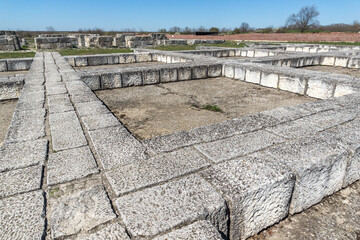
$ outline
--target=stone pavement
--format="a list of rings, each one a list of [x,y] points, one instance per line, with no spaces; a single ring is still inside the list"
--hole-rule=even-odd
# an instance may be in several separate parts
[[[360,133],[359,106],[360,101],[358,93],[300,105],[275,109],[239,119],[235,119],[178,133],[158,137],[140,142],[119,122],[83,81],[80,76],[59,53],[36,53],[26,79],[4,144],[0,149],[0,239],[198,239],[245,239],[291,215],[302,211],[318,203],[324,198],[360,179],[359,142]],[[208,73],[211,66],[215,67],[220,64],[213,62],[206,65],[202,62],[199,66],[192,66],[195,78],[201,78],[203,69]],[[125,83],[136,83],[142,75],[126,73]],[[252,66],[248,76],[257,76]]]

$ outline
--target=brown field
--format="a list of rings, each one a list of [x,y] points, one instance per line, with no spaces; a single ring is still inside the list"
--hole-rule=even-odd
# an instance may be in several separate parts
[[[219,36],[206,36],[184,35],[166,35],[170,39],[215,39],[232,40],[236,40],[259,41],[259,40],[266,41],[287,41],[318,42],[360,42],[360,33],[342,33],[334,32],[332,33],[272,33],[268,34],[256,33],[242,34]]]

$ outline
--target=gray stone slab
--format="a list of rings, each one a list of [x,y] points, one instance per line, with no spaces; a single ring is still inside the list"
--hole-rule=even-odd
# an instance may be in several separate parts
[[[206,66],[195,66],[193,67],[192,68],[192,79],[204,79],[208,77],[208,67]]]
[[[115,72],[117,73],[105,73],[101,74],[101,78],[100,79],[101,83],[101,87],[102,89],[106,89],[121,88],[122,86],[121,77],[121,73],[119,72]]]
[[[183,131],[177,133],[166,135],[160,136],[150,139],[143,140],[142,143],[146,146],[148,150],[152,151],[154,153],[167,152],[183,147],[189,146],[200,142],[200,140],[194,136],[193,136],[187,132]]]
[[[119,223],[115,223],[115,224],[110,225],[94,233],[90,234],[84,234],[77,237],[76,240],[130,240],[130,239],[125,230]]]
[[[142,81],[143,76],[142,75],[142,71],[138,70],[140,71],[128,71],[122,72],[122,85],[123,87],[134,86],[138,86],[143,84]]]
[[[192,72],[191,67],[187,67],[186,66],[182,67],[179,67],[178,70],[178,79],[179,81],[188,80],[192,79]]]
[[[346,150],[336,142],[332,143],[326,141],[322,138],[308,137],[289,142],[285,144],[268,149],[265,151],[277,158],[277,164],[282,164],[291,170],[296,176],[296,181],[289,212],[292,214],[303,211],[305,209],[319,202],[325,197],[333,193],[342,187],[347,165],[347,158]]]
[[[332,99],[327,99],[329,100],[322,100],[311,102],[306,103],[298,105],[296,106],[304,108],[309,111],[313,113],[318,113],[318,112],[330,110],[339,108],[339,105],[335,103],[338,103]]]
[[[47,87],[46,90],[46,94],[49,95],[66,94],[67,92],[67,90],[64,85],[55,85],[53,86]]]
[[[70,111],[74,111],[74,108],[70,101],[70,99],[68,95],[66,94],[62,95],[54,95],[48,96],[47,100],[48,104],[49,112],[52,113],[58,113]]]
[[[238,135],[232,137],[217,141],[209,143],[202,144],[195,146],[197,149],[210,159],[215,162],[219,162],[251,153],[284,141],[282,138],[262,130],[260,130],[255,132]]]
[[[0,172],[21,168],[32,166],[40,164],[43,164],[45,160],[47,155],[48,145],[48,140],[35,140],[37,141],[32,141],[10,144],[5,144],[0,147]]]
[[[59,238],[75,234],[83,230],[89,230],[101,224],[109,221],[115,218],[116,216],[113,211],[109,200],[103,186],[101,185],[96,185],[91,187],[79,190],[79,189],[72,190],[60,188],[50,189],[48,198],[49,204],[49,209],[48,213],[49,219],[49,223],[52,238]]]
[[[197,175],[193,175],[188,177],[162,185],[147,189],[128,195],[118,198],[115,202],[120,214],[120,216],[129,232],[134,238],[139,237],[150,237],[164,232],[184,224],[188,224],[196,220],[208,220],[221,232],[227,236],[228,229],[227,225],[228,221],[227,209],[225,201],[217,191],[208,183]]]
[[[122,126],[118,126],[116,127],[111,127],[97,130],[93,131],[89,131],[89,135],[94,146],[95,150],[104,169],[108,170],[113,168],[118,167],[134,162],[141,161],[145,159],[145,147]]]
[[[109,127],[120,126],[121,124],[117,118],[111,113],[106,113],[108,114],[102,114],[90,115],[83,117],[81,117],[82,122],[83,122],[86,129],[90,131]]]
[[[67,150],[62,151],[55,153],[50,154],[47,167],[47,184],[52,185],[66,182],[74,180],[83,178],[92,174],[98,173],[98,169],[94,158],[88,146],[84,147]]]
[[[106,174],[110,184],[115,192],[117,196],[159,183],[193,172],[209,165],[206,159],[193,148],[186,148],[174,152],[157,155],[148,159],[144,160],[140,162],[136,162],[108,172]]]
[[[258,153],[249,155],[245,157],[239,158],[216,165],[200,173],[204,178],[220,191],[227,201],[230,212],[230,239],[245,239],[256,234],[265,228],[278,222],[288,215],[288,211],[295,181],[295,176],[287,169],[277,164],[273,157],[262,153]]]
[[[142,74],[143,76],[143,81],[144,85],[149,84],[155,84],[160,82],[160,75],[159,70],[155,68],[156,69],[149,69],[143,70]]]
[[[81,103],[85,102],[98,101],[98,99],[94,93],[92,92],[79,92],[74,95],[71,96],[73,102],[76,103]],[[89,91],[91,91],[90,88]]]
[[[87,142],[82,129],[79,121],[74,111],[59,113],[50,114],[49,120],[52,140],[52,147],[54,151],[58,151],[68,149],[79,147],[87,145]]]
[[[178,75],[177,68],[172,68],[168,67],[170,68],[161,68],[160,71],[160,82],[162,83],[169,82],[173,82],[178,80]]]
[[[221,235],[217,230],[211,223],[207,221],[201,220],[187,226],[171,231],[171,232],[161,236],[157,237],[156,237],[152,240],[184,240],[188,239],[207,240],[221,240],[223,239]]]
[[[41,164],[36,166],[29,167],[27,168],[14,170],[0,173],[0,198],[20,193],[23,193],[38,189],[40,189],[41,185],[42,172],[42,168]]]
[[[37,191],[35,192],[27,193],[4,199],[0,199],[0,233],[1,239],[41,239],[45,237],[45,233],[46,229],[45,224],[45,203],[42,191]]]
[[[308,135],[313,134],[322,130],[321,128],[315,125],[303,118],[301,119],[300,119],[288,122],[272,127],[266,128],[266,130],[275,134],[283,137],[289,139],[296,138]]]
[[[276,109],[268,110],[261,113],[264,115],[266,115],[278,120],[279,122],[280,123],[281,123],[298,119],[311,114],[312,112],[304,108],[302,108],[298,106],[285,106],[287,107],[274,108]]]

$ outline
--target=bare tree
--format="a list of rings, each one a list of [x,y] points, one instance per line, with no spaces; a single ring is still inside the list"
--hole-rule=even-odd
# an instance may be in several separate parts
[[[353,24],[352,29],[353,27],[353,32],[360,32],[360,22],[356,20],[353,22]]]
[[[247,22],[243,22],[240,27],[240,31],[243,33],[247,33],[250,29],[250,27],[248,23]]]
[[[311,27],[316,26],[319,24],[317,18],[320,14],[316,7],[314,5],[312,6],[306,6],[300,9],[300,10],[297,14],[293,14],[289,16],[286,22],[286,26],[300,30],[300,32],[304,32]]]
[[[55,28],[52,26],[48,26],[47,28],[46,26],[46,31],[49,32],[55,32]]]

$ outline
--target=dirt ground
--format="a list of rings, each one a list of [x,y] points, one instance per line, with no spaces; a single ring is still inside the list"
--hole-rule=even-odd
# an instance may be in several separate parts
[[[360,180],[352,185],[326,198],[320,203],[299,214],[289,217],[280,223],[265,230],[249,240],[278,240],[297,239],[301,240],[316,239],[326,239],[330,240],[334,239],[351,240],[360,240]]]
[[[19,74],[25,74],[29,71],[8,71],[4,72],[0,72],[0,77],[3,76],[13,76]]]
[[[163,62],[142,62],[140,63],[133,63],[123,64],[105,65],[93,66],[79,67],[75,67],[73,68],[77,71],[91,70],[102,69],[115,69],[113,68],[121,69],[131,67],[144,67],[156,65],[161,64],[167,64]]]
[[[220,77],[222,78],[217,78],[187,81],[136,87],[97,91],[96,94],[113,112],[124,125],[139,139],[144,139],[190,129],[256,113],[273,108],[298,104],[313,101],[314,99],[274,89],[262,87],[257,85]],[[202,109],[206,105],[217,105],[223,112],[218,112]]]
[[[241,34],[218,36],[207,36],[185,35],[166,35],[170,39],[212,39],[235,40],[260,41],[260,40],[265,41],[292,41],[299,42],[297,41],[310,42],[360,42],[360,33],[347,33],[333,32],[331,33],[265,33],[257,33]]]
[[[17,100],[7,100],[5,101],[0,101],[0,145],[1,146],[4,140],[11,122],[12,118],[17,102]]]
[[[324,66],[309,66],[307,67],[303,67],[302,69],[317,71],[327,72],[329,73],[340,74],[349,75],[355,77],[359,77],[360,79],[360,69],[352,69],[340,67]]]

